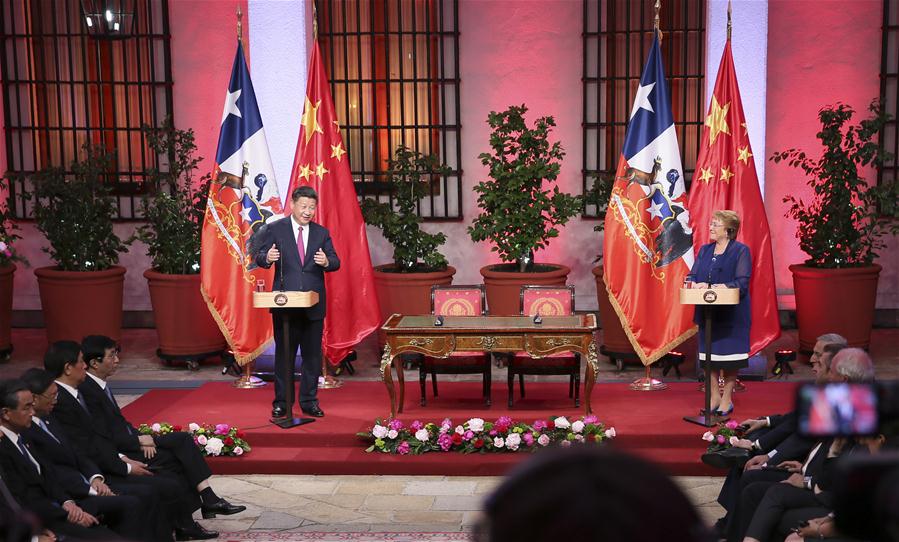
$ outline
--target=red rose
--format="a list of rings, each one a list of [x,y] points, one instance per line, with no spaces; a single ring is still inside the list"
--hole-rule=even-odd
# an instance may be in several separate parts
[[[550,429],[555,429],[555,425],[554,420],[548,420],[547,424],[547,428]]]
[[[462,435],[458,434],[459,433],[454,433],[452,437],[452,442],[454,445],[458,445],[462,444],[463,440]]]
[[[478,449],[484,446],[484,440],[480,438],[479,438],[474,441],[474,447]]]
[[[173,426],[173,431],[177,432],[181,432],[183,428],[182,427],[181,425],[177,425]]]
[[[241,439],[244,439],[244,435],[243,431],[239,430],[237,431],[236,432],[236,436]]]
[[[233,438],[229,437],[226,437],[223,442],[227,446],[232,446],[234,445],[234,441]]]

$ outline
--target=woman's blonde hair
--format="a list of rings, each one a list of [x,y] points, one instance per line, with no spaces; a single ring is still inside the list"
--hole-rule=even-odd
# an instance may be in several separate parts
[[[723,225],[730,240],[735,240],[740,227],[740,220],[739,216],[735,211],[729,210],[718,210],[713,213],[713,218],[718,219]]]

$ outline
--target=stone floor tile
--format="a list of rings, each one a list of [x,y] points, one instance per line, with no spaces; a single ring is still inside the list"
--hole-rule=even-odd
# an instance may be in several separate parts
[[[478,495],[489,494],[493,492],[502,482],[505,479],[501,477],[485,477],[479,481],[474,493]]]
[[[319,495],[309,496],[310,500],[350,509],[360,509],[366,497],[365,495],[352,494],[339,494],[337,495]]]
[[[388,495],[369,495],[363,504],[362,510],[390,510],[394,511],[401,510],[425,510],[430,509],[434,501],[435,497],[431,496]]]
[[[251,517],[253,518],[237,519],[220,519],[202,520],[201,522],[205,529],[223,532],[240,532],[250,530],[258,519],[258,517]]]
[[[433,510],[448,511],[476,511],[482,508],[484,495],[445,495],[443,496],[437,496],[432,507]]]
[[[472,495],[477,487],[477,482],[473,481],[462,481],[437,480],[433,481],[416,481],[408,483],[403,491],[403,495]]]
[[[321,480],[306,480],[287,479],[283,480],[277,480],[273,482],[271,489],[302,496],[325,495],[332,495],[340,483],[335,480],[331,481]]]
[[[394,523],[389,525],[372,525],[370,531],[373,532],[393,532],[397,533],[412,532],[457,532],[462,529],[459,527],[442,529],[430,524],[406,524]]]
[[[383,477],[372,477],[366,480],[357,480],[356,477],[349,478],[340,482],[335,492],[338,495],[342,494],[359,495],[401,495],[406,485],[406,481],[398,480],[393,480]]]
[[[394,512],[393,517],[394,521],[398,523],[411,524],[418,524],[429,523],[434,525],[437,530],[445,528],[448,525],[452,525],[455,531],[461,524],[464,513],[458,512],[437,511],[429,510],[407,510]]]
[[[253,530],[293,529],[299,527],[302,522],[302,518],[286,513],[278,511],[265,511],[256,521],[253,525]]]

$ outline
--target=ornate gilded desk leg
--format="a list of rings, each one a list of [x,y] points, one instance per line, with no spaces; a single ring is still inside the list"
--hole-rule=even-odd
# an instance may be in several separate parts
[[[404,365],[402,356],[394,356],[393,363],[397,373],[397,381],[399,389],[399,396],[397,404],[397,412],[402,413],[404,406],[405,387],[404,376]]]
[[[389,342],[385,347],[381,360],[380,368],[382,379],[387,389],[390,405],[390,419],[394,418],[396,415],[396,407],[395,390],[392,379],[391,364],[393,358]]]
[[[586,356],[587,360],[585,384],[585,396],[584,400],[585,408],[585,414],[592,414],[591,397],[592,392],[598,371],[598,362],[597,351],[595,342],[591,337]]]

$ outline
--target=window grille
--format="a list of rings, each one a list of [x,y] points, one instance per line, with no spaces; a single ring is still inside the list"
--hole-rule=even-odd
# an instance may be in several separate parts
[[[882,57],[881,61],[880,94],[884,111],[892,116],[891,120],[885,125],[880,134],[880,141],[884,148],[892,154],[893,158],[884,162],[878,171],[878,182],[899,181],[899,121],[897,117],[899,113],[899,0],[884,0],[883,7]],[[893,212],[899,215],[899,210]]]

